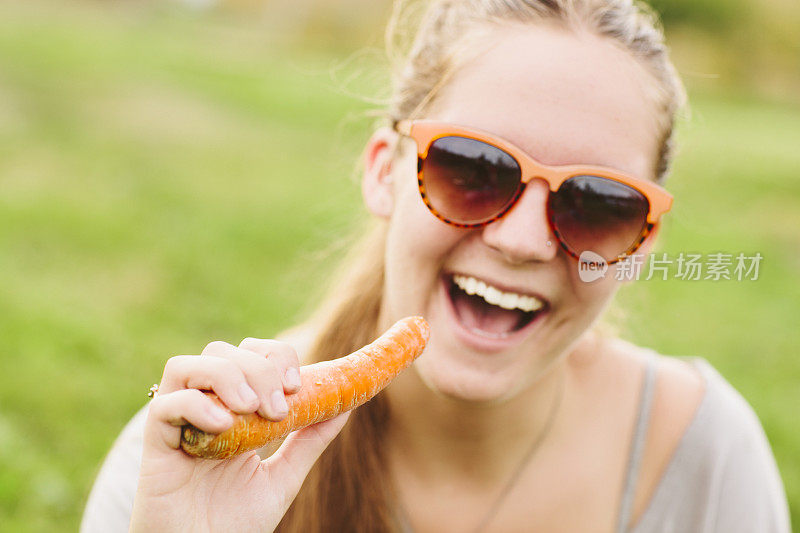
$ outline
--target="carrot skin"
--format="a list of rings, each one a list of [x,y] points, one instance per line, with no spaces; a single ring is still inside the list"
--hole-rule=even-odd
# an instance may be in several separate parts
[[[429,327],[423,317],[406,317],[399,321],[372,343],[346,356],[305,366],[300,368],[302,386],[298,393],[287,395],[288,415],[278,422],[263,418],[256,413],[242,415],[231,412],[234,422],[232,427],[217,435],[204,432],[189,424],[183,426],[181,433],[181,448],[190,455],[210,459],[224,459],[262,447],[271,441],[283,438],[291,432],[329,419],[363,404],[372,398],[422,353],[429,336]],[[215,394],[206,392],[221,407],[228,410]]]

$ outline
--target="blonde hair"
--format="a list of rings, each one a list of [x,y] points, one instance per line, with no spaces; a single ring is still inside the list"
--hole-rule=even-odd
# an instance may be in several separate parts
[[[478,52],[475,45],[483,30],[515,24],[519,25],[554,24],[566,30],[591,32],[598,36],[607,38],[630,53],[652,77],[655,95],[654,110],[660,127],[657,159],[654,163],[655,181],[662,182],[666,178],[674,151],[674,130],[676,115],[686,102],[685,89],[669,57],[657,16],[646,4],[625,0],[438,0],[430,3],[409,46],[402,41],[406,33],[401,29],[413,23],[413,3],[397,2],[387,32],[386,43],[389,57],[393,64],[392,95],[385,115],[391,122],[421,116],[431,106],[438,92],[462,64]],[[405,47],[410,48],[405,55],[398,51]]]
[[[387,29],[387,52],[395,66],[391,98],[385,113],[385,119],[394,120],[419,116],[434,102],[437,94],[457,69],[477,51],[476,37],[483,30],[505,24],[555,24],[567,30],[588,31],[610,39],[630,52],[651,75],[657,96],[655,107],[661,129],[659,151],[653,172],[659,182],[665,178],[673,152],[674,117],[686,98],[683,87],[668,57],[661,29],[654,14],[642,4],[627,0],[436,0],[428,2],[397,2]],[[387,532],[396,530],[395,494],[383,439],[391,415],[386,398],[380,394],[355,412],[342,432],[326,450],[313,468],[277,530],[281,532],[321,533],[328,531]],[[323,361],[351,352],[369,342],[378,334],[377,323],[383,295],[386,224],[378,220],[345,261],[327,296],[311,321],[315,330],[315,340],[309,354],[310,361]],[[405,30],[409,26],[418,28],[412,39],[408,39]]]

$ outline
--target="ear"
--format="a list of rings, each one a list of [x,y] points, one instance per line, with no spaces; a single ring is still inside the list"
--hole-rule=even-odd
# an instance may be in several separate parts
[[[392,171],[393,157],[398,140],[398,134],[388,127],[384,127],[375,131],[367,143],[363,155],[364,172],[362,182],[362,193],[367,209],[376,216],[383,218],[389,218],[393,210],[394,200],[394,188]]]

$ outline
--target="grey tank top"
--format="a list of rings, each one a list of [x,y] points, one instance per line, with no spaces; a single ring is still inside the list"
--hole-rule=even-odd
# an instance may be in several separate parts
[[[616,529],[617,533],[624,533],[631,516],[635,492],[648,425],[652,402],[655,377],[655,357],[648,357],[646,364],[645,374],[640,395],[640,401],[632,439],[625,483],[618,516]]]

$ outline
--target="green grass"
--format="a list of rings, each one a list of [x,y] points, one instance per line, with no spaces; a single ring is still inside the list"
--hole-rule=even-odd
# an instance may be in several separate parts
[[[287,47],[261,30],[256,22],[227,17],[184,16],[148,8],[69,8],[35,2],[0,8],[0,351],[0,524],[12,531],[74,531],[99,463],[124,423],[145,401],[145,393],[171,355],[197,352],[213,338],[236,342],[246,336],[271,336],[300,318],[326,275],[317,251],[340,238],[363,214],[352,165],[368,132],[369,120],[356,118],[367,107],[332,83],[328,69],[344,58]],[[661,246],[666,252],[762,252],[761,279],[747,282],[641,282],[625,289],[619,305],[627,310],[631,338],[667,353],[701,355],[709,359],[755,407],[769,436],[789,494],[795,524],[800,518],[800,434],[792,407],[800,404],[798,346],[800,228],[800,108],[740,96],[695,94],[693,120],[681,129],[682,150],[669,186],[676,196],[676,207],[662,233]],[[351,86],[366,92],[375,85],[368,55],[364,71]],[[347,79],[353,64],[337,73]]]

